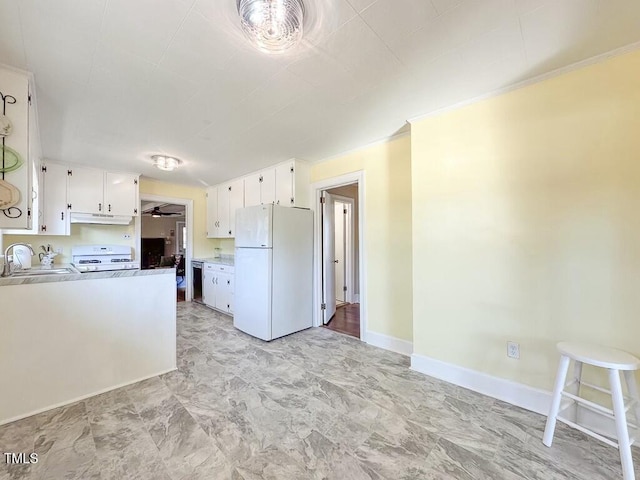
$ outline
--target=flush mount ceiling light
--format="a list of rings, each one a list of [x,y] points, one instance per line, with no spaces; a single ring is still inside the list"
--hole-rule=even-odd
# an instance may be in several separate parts
[[[256,45],[258,49],[268,53],[275,54],[282,53],[297,44],[303,36],[303,28],[304,6],[302,0],[237,0],[237,7],[241,20],[242,29],[251,42]]]
[[[154,166],[161,170],[168,171],[172,171],[182,164],[182,161],[176,158],[162,155],[152,155],[151,157],[154,162]]]

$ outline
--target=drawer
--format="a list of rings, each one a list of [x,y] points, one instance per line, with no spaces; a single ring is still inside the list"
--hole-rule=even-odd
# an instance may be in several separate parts
[[[212,271],[228,273],[234,274],[234,267],[232,266],[220,264],[210,263],[206,263],[205,268]]]

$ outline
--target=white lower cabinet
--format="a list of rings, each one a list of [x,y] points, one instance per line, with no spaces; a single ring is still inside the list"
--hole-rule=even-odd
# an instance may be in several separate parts
[[[234,283],[234,268],[230,266],[226,265],[211,263],[205,263],[203,270],[203,301],[207,306],[228,314],[232,315],[233,311]]]

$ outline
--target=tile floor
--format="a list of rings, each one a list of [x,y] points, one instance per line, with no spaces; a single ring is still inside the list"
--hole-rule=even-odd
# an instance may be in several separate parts
[[[38,452],[40,461],[30,466],[7,466],[0,457],[0,479],[169,480],[340,479],[568,479],[609,480],[621,477],[617,451],[561,425],[552,450],[540,444],[545,418],[408,370],[408,358],[363,344],[357,340],[319,327],[266,344],[234,330],[231,320],[197,304],[179,304],[178,371],[0,427],[0,452]]]

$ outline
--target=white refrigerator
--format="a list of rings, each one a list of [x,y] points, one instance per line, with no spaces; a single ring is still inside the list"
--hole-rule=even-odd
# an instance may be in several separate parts
[[[312,326],[313,213],[309,210],[268,204],[239,209],[236,213],[235,258],[235,289],[234,326],[244,332],[261,339],[269,341],[308,328]]]

